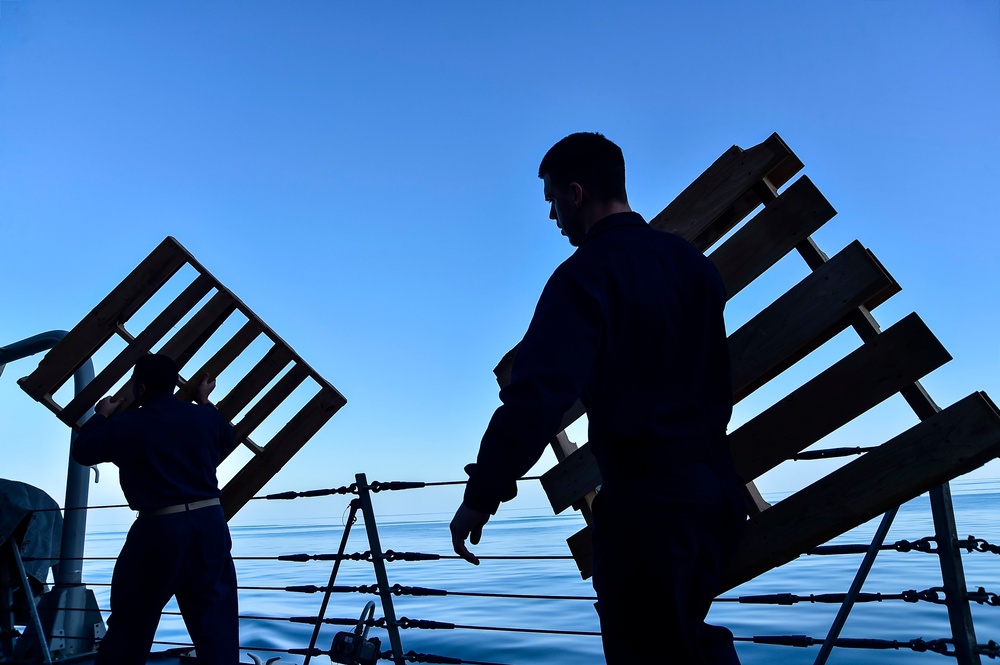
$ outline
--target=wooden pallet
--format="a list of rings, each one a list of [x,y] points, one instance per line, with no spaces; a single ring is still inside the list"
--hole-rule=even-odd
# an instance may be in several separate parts
[[[901,289],[871,252],[855,240],[830,259],[820,251],[810,236],[837,214],[809,178],[801,176],[778,193],[804,166],[776,133],[760,144],[746,150],[733,146],[649,223],[657,229],[678,233],[708,255],[720,271],[731,299],[794,249],[804,258],[812,272],[728,336],[737,403],[849,327],[861,336],[862,345],[729,434],[731,447],[753,504],[749,529],[726,579],[726,590],[768,571],[906,501],[978,467],[1000,454],[1000,413],[986,394],[977,391],[942,411],[930,400],[918,381],[951,357],[915,313],[881,331],[870,312]],[[771,506],[761,498],[752,481],[899,392],[922,421],[809,486]],[[583,578],[590,576],[590,503],[602,479],[587,444],[577,447],[563,431],[552,443],[558,463],[542,476],[542,484],[556,514],[572,506],[582,512],[588,526],[567,540]],[[494,370],[501,387],[508,382],[515,346]],[[585,413],[579,402],[566,415],[562,424],[567,427]]]
[[[45,356],[34,372],[18,381],[23,390],[54,412],[66,424],[77,429],[98,400],[119,386],[115,396],[123,400],[122,410],[132,402],[131,390],[121,383],[140,357],[155,350],[175,359],[182,373],[177,398],[190,401],[201,376],[221,377],[218,387],[231,386],[230,390],[213,395],[219,409],[234,425],[238,440],[253,454],[222,490],[222,503],[228,519],[237,513],[347,401],[238,298],[207,271],[193,256],[172,237],[168,237]],[[124,341],[124,346],[79,393],[60,406],[54,395],[86,361]],[[264,443],[251,439],[270,415],[284,412],[297,408],[284,425]],[[148,304],[158,310],[140,330],[128,330],[125,325]],[[159,294],[167,298],[178,280],[182,282],[179,293],[160,309],[153,300]],[[247,358],[247,348],[263,343],[268,348],[261,359]],[[184,368],[200,353],[207,359],[188,375]]]

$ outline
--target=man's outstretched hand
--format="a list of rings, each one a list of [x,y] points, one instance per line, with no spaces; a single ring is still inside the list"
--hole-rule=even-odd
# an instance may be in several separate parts
[[[479,559],[469,551],[465,544],[467,537],[472,545],[478,545],[482,535],[482,529],[489,519],[489,513],[481,512],[468,507],[463,503],[457,511],[450,525],[454,551],[465,560],[476,565],[480,563]]]

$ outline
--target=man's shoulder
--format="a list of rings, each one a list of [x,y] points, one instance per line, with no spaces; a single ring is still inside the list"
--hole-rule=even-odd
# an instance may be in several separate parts
[[[124,413],[140,416],[145,412],[147,416],[155,416],[194,419],[216,419],[221,417],[218,410],[213,406],[178,400],[175,396],[158,400],[137,410]]]

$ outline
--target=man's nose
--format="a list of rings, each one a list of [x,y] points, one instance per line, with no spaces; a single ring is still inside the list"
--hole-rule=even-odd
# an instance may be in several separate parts
[[[549,216],[551,220],[557,220],[557,217],[556,210],[553,202],[551,205],[550,203],[550,214]]]

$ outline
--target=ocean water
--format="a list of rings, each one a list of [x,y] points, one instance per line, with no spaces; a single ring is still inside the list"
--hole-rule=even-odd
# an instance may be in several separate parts
[[[565,539],[583,526],[580,516],[531,515],[490,521],[487,539],[474,551],[487,557],[478,568],[452,557],[446,519],[396,521],[377,518],[382,549],[444,555],[437,561],[387,561],[389,585],[416,586],[447,591],[445,596],[398,595],[392,598],[396,616],[455,624],[455,629],[402,629],[402,651],[444,656],[472,663],[566,665],[603,662],[592,588],[568,557]],[[280,554],[337,552],[345,531],[342,523],[290,522],[255,526],[234,526],[232,532],[240,584],[241,634],[245,662],[251,662],[250,652],[264,660],[279,657],[275,665],[304,662],[286,650],[307,647],[314,626],[288,620],[318,614],[323,595],[284,591],[285,586],[327,584],[333,564],[328,561],[289,562],[276,560]],[[824,638],[841,606],[836,603],[798,603],[790,606],[735,603],[739,596],[785,593],[800,595],[847,592],[864,555],[850,555],[804,556],[721,595],[710,612],[710,621],[729,627],[737,638],[738,652],[744,665],[813,663],[820,648],[764,645],[749,641],[755,636],[803,635]],[[944,604],[891,600],[855,605],[840,636],[904,641],[950,637],[948,618]],[[940,586],[942,580],[936,554],[886,551],[879,554],[862,591],[895,594]],[[970,535],[1000,544],[996,487],[952,486],[960,539]],[[113,561],[96,558],[116,556],[125,533],[118,529],[94,529],[88,536],[85,578],[95,591],[101,608],[106,609]],[[861,664],[954,662],[950,657],[926,651],[836,648],[827,662]],[[910,541],[934,534],[928,499],[925,495],[901,506],[885,542]],[[990,552],[962,553],[968,587],[1000,593],[1000,557]],[[325,617],[357,621],[367,601],[376,600],[376,619],[385,615],[375,595],[346,591],[331,596]],[[670,661],[656,656],[666,645],[659,643],[655,597],[649,607],[635,608],[635,638],[649,646],[650,663]],[[1000,607],[972,605],[978,643],[1000,639]],[[343,561],[335,584],[352,587],[376,584],[374,568],[369,561]],[[157,633],[158,649],[188,643],[187,631],[171,603]],[[868,543],[881,520],[876,519],[836,539],[831,544]],[[346,553],[364,553],[370,549],[360,512],[347,544]],[[316,646],[329,650],[334,634],[351,627],[325,624]],[[369,633],[389,649],[387,632],[375,627]],[[553,599],[496,597],[491,595],[559,596]],[[311,662],[330,663],[328,656],[318,656]]]

